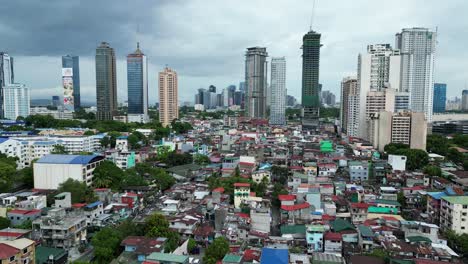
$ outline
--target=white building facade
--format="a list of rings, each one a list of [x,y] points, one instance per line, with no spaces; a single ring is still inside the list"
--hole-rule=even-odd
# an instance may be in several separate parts
[[[25,117],[29,116],[30,112],[30,96],[29,89],[23,84],[13,83],[3,87],[4,110],[4,119],[16,120],[16,118],[20,116]]]
[[[415,112],[423,112],[428,122],[432,122],[433,106],[433,86],[434,62],[437,33],[426,28],[404,28],[401,32],[396,34],[396,47],[401,51],[401,78],[400,91],[406,92],[410,92],[410,109]]]
[[[286,84],[286,62],[285,57],[273,57],[271,61],[271,90],[270,88],[271,95],[270,118],[270,124],[275,125],[285,125],[286,123],[285,110],[286,112],[286,99],[287,95]]]

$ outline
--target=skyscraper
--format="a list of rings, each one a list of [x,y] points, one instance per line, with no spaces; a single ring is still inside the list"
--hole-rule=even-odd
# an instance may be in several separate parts
[[[311,129],[316,130],[319,126],[320,93],[319,78],[320,52],[321,43],[320,42],[321,34],[311,30],[303,36],[303,43],[302,48],[303,52],[302,59],[303,60],[302,67],[302,104],[303,110],[302,123],[303,129]]]
[[[432,122],[433,104],[433,82],[434,60],[436,41],[436,33],[426,28],[407,28],[396,34],[396,48],[400,50],[401,54],[401,84],[400,91],[406,92],[410,92],[410,109],[414,112],[424,112],[428,123]]]
[[[466,111],[468,110],[468,90],[463,90],[462,93],[461,106],[461,110]]]
[[[149,122],[148,111],[148,83],[147,60],[146,56],[142,52],[139,47],[139,43],[137,43],[137,47],[136,51],[132,53],[127,56],[127,71],[128,93],[128,116],[129,122]]]
[[[368,91],[383,91],[389,88],[398,89],[400,82],[400,55],[398,50],[393,50],[390,44],[376,44],[374,45],[368,45],[366,54],[359,54],[358,59],[358,69],[357,82],[359,90],[359,115],[357,136],[364,139],[368,139],[368,125],[369,117],[366,113]]]
[[[167,126],[175,119],[179,118],[178,105],[178,84],[177,73],[173,70],[167,67],[163,71],[159,73],[159,119],[163,126]]]
[[[247,48],[245,66],[245,81],[246,85],[245,108],[245,116],[253,118],[266,118],[266,95],[265,93],[267,89],[267,61],[266,59],[268,55],[265,48],[258,47]]]
[[[25,117],[29,116],[30,110],[30,96],[29,89],[23,84],[12,83],[7,85],[3,88],[4,104],[4,118],[12,120],[16,120],[16,118],[20,116]]]
[[[80,81],[79,60],[79,56],[64,55],[66,56],[62,56],[62,78],[64,86],[63,85],[64,91],[64,105],[67,109],[72,111],[79,109],[81,105],[80,94]],[[70,75],[70,72],[72,76],[65,76],[66,74]]]
[[[445,112],[446,104],[446,84],[444,83],[434,83],[434,93],[433,108],[433,112],[436,113],[443,113]]]
[[[271,96],[270,119],[270,124],[277,125],[285,125],[286,123],[285,113],[286,107],[286,98],[287,94],[286,87],[286,62],[285,57],[273,57],[271,61]]]
[[[116,62],[114,49],[110,47],[107,42],[102,42],[96,50],[96,56],[95,60],[96,66],[96,88],[97,110],[96,118],[99,120],[111,120],[116,113],[118,105],[117,104],[117,94],[116,71]]]
[[[60,100],[60,96],[52,96],[52,106],[57,107],[61,105]]]
[[[341,85],[341,93],[340,116],[340,121],[343,133],[347,134],[349,136],[357,136],[358,109],[359,111],[359,90],[357,84],[357,78],[353,77],[347,77],[342,80]]]
[[[3,98],[4,98],[3,94],[3,90],[5,86],[9,85],[14,83],[13,57],[10,57],[7,53],[3,52],[0,52],[0,118],[3,118],[3,112],[4,114],[3,107],[4,109]]]

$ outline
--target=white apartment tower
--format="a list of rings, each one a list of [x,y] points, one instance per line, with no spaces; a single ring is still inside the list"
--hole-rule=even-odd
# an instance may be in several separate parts
[[[285,57],[273,57],[271,61],[271,90],[270,88],[271,96],[270,119],[270,124],[275,125],[285,125],[286,123],[285,110],[286,112],[286,98],[287,94],[286,85],[286,62]]]
[[[342,132],[349,136],[357,136],[358,121],[359,101],[359,90],[357,84],[357,77],[347,77],[342,80],[341,85],[341,92],[340,115],[340,121],[342,129]]]
[[[410,110],[417,112],[424,112],[428,122],[432,122],[433,104],[433,86],[434,60],[436,41],[436,33],[426,28],[404,28],[402,32],[396,34],[396,47],[401,51],[401,78],[400,91],[405,92],[409,92],[410,96]]]
[[[30,96],[29,89],[23,84],[12,83],[3,87],[4,111],[4,119],[16,120],[16,118],[20,116],[25,117],[29,116],[30,112]]]
[[[395,50],[388,44],[376,44],[374,45],[368,45],[366,54],[359,54],[358,59],[358,74],[357,83],[359,90],[359,115],[357,136],[364,139],[369,139],[367,123],[368,119],[367,110],[367,96],[369,91],[383,91],[384,89],[391,88],[399,90],[400,80],[400,65],[401,63],[399,50]]]

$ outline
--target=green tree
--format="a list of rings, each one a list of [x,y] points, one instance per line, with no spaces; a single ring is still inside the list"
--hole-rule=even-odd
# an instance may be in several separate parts
[[[403,144],[399,143],[390,143],[384,147],[385,152],[389,154],[398,155],[402,155],[407,157],[406,166],[408,170],[415,170],[424,168],[429,162],[429,157],[427,153],[423,150],[417,149],[409,149],[408,145]]]
[[[136,145],[137,146],[139,141],[140,141],[138,137],[136,135],[132,134],[130,135],[129,135],[127,139],[129,144],[131,148],[136,149]]]
[[[117,230],[120,234],[122,238],[125,238],[129,236],[143,236],[145,235],[144,230],[144,226],[142,225],[137,224],[128,218],[127,220],[125,220],[116,228]]]
[[[5,192],[9,191],[13,183],[13,177],[16,173],[16,164],[17,163],[13,164],[7,159],[1,158],[0,161],[0,192]]]
[[[125,171],[122,182],[122,186],[146,186],[149,184],[148,183],[143,176],[142,176],[133,168],[132,168]]]
[[[9,227],[11,222],[10,221],[9,219],[4,217],[0,217],[0,229],[4,229]]]
[[[196,154],[193,159],[194,162],[199,165],[206,165],[211,163],[211,161],[209,157],[205,155],[197,154]]]
[[[443,136],[435,134],[431,134],[433,135],[428,135],[426,141],[426,148],[427,152],[432,153],[434,153],[445,156],[446,155],[448,151],[448,147],[449,143],[447,138]]]
[[[66,151],[64,146],[62,145],[55,145],[51,153],[52,154],[68,154],[68,152]]]
[[[403,192],[401,190],[397,195],[397,200],[400,204],[403,209],[406,205],[406,197],[405,197]]]
[[[286,184],[288,177],[289,172],[288,168],[284,167],[276,166],[272,166],[271,172],[272,174],[272,178],[282,184]]]
[[[389,256],[388,252],[382,249],[374,249],[371,253],[365,254],[368,256],[376,257],[381,259],[385,261],[385,263],[388,263],[389,259]]]
[[[468,159],[465,159],[463,162],[463,167],[465,171],[468,171]]]
[[[33,165],[24,168],[19,171],[18,170],[18,175],[21,180],[21,182],[27,186],[27,187],[32,188],[34,187],[34,178],[33,169]],[[33,162],[34,164],[34,161]]]
[[[424,173],[428,174],[430,176],[441,176],[442,174],[442,170],[438,167],[433,165],[429,165],[429,166],[424,167]]]
[[[458,150],[454,148],[450,148],[448,151],[447,156],[448,159],[455,163],[461,163],[463,160],[463,154],[458,151]]]
[[[391,144],[387,144],[384,148],[384,151],[388,153],[388,154],[392,154],[397,155],[397,152],[401,150],[402,149],[409,149],[409,146],[405,144],[399,143],[389,143]]]
[[[68,180],[59,185],[58,192],[59,193],[65,192],[69,192],[71,193],[71,197],[72,203],[83,203],[81,202],[87,203],[94,202],[98,199],[92,190],[84,183],[72,179],[68,179]]]
[[[171,127],[175,133],[180,134],[184,134],[188,132],[189,130],[193,129],[192,125],[190,123],[184,122],[180,122],[176,120],[173,120],[171,123]]]
[[[31,230],[32,228],[32,221],[30,220],[27,220],[23,221],[20,225],[16,225],[15,228],[22,229],[26,229]]]
[[[453,138],[453,142],[460,147],[468,148],[468,135],[459,134],[455,134]]]
[[[150,237],[165,237],[170,231],[169,227],[169,223],[165,217],[165,216],[161,214],[155,213],[148,217],[145,222],[145,234]]]
[[[187,244],[187,249],[190,254],[197,246],[196,241],[194,239],[190,238],[189,239],[189,240]]]
[[[122,240],[122,236],[117,230],[113,228],[108,227],[103,229],[96,233],[94,237],[92,238],[91,242],[94,248],[94,254],[96,258],[97,263],[110,263],[119,253],[119,247]]]
[[[123,180],[124,176],[124,171],[117,167],[113,162],[109,161],[104,161],[98,165],[94,171],[93,181],[93,185],[98,188],[111,188],[115,190],[119,189],[121,185],[121,181]]]
[[[87,130],[82,134],[85,136],[91,136],[96,134],[91,130]]]
[[[229,243],[225,237],[217,237],[213,242],[206,250],[205,255],[203,258],[203,262],[207,264],[215,264],[223,258],[229,251]]]

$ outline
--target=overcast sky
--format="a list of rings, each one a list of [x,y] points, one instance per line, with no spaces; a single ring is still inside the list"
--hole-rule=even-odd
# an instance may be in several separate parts
[[[125,101],[127,96],[126,67],[125,55],[135,50],[136,42],[140,41],[142,50],[149,58],[149,95],[151,104],[157,101],[157,73],[167,64],[179,73],[179,101],[193,101],[194,94],[198,88],[213,84],[221,89],[231,84],[238,85],[244,77],[244,55],[246,47],[257,46],[266,46],[270,57],[285,56],[287,61],[287,93],[300,98],[301,80],[301,47],[302,37],[309,29],[313,0],[239,0],[235,1],[207,0],[84,0],[78,1],[50,0],[44,1],[24,0],[2,1],[0,21],[0,49],[7,52],[15,58],[15,81],[28,85],[31,89],[33,99],[44,98],[60,94],[61,70],[61,56],[67,54],[80,55],[81,93],[82,101],[95,102],[95,68],[94,61],[95,49],[101,41],[107,41],[115,49],[117,56],[118,101]],[[338,97],[341,78],[356,74],[358,53],[365,52],[367,44],[390,43],[393,47],[395,33],[406,27],[421,27],[438,28],[438,43],[436,55],[435,82],[446,82],[448,86],[448,97],[459,96],[468,79],[468,21],[466,17],[468,0],[404,0],[382,1],[360,0],[317,0],[313,28],[322,34],[322,44],[320,70],[320,81],[323,85],[323,90],[332,90]]]

